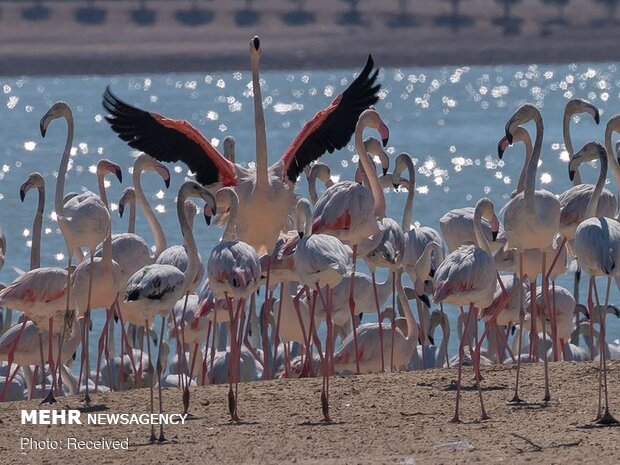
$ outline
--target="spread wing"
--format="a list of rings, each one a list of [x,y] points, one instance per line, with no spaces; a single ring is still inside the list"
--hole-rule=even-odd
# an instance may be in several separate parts
[[[110,114],[105,118],[110,124],[113,131],[131,147],[144,152],[162,162],[172,162],[183,161],[196,176],[196,180],[203,185],[208,185],[219,182],[225,186],[236,186],[236,177],[234,165],[219,153],[207,139],[194,127],[188,121],[170,119],[153,112],[148,112],[132,106],[124,102],[113,95],[108,85],[103,95],[103,106]]]
[[[334,150],[343,148],[348,142],[354,132],[356,124],[362,112],[378,101],[378,92],[381,86],[375,83],[378,75],[378,68],[373,73],[374,62],[370,54],[366,65],[362,71],[346,90],[337,96],[329,106],[316,114],[302,129],[283,155],[282,159],[286,176],[291,182],[295,183],[299,175],[307,165],[321,157],[326,151],[332,154]]]

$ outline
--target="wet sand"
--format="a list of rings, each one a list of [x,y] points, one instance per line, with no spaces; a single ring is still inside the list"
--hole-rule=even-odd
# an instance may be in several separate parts
[[[360,67],[371,52],[380,66],[405,66],[572,62],[617,60],[620,26],[610,19],[602,5],[594,0],[571,1],[561,15],[557,9],[538,0],[524,0],[506,13],[494,0],[457,0],[458,11],[452,8],[453,1],[409,2],[408,14],[399,13],[398,2],[359,2],[358,10],[351,10],[351,2],[346,0],[312,0],[300,11],[297,2],[286,0],[261,1],[199,0],[194,10],[190,0],[146,0],[146,9],[140,9],[138,0],[99,0],[89,9],[86,1],[43,0],[42,7],[35,7],[37,1],[0,1],[0,75],[131,73],[210,71],[249,68],[248,39],[258,33],[263,41],[263,69]]]
[[[243,384],[239,386],[241,424],[231,424],[227,415],[226,386],[210,386],[193,389],[190,412],[196,416],[186,424],[167,427],[167,444],[148,446],[149,426],[36,426],[20,424],[20,409],[38,408],[38,402],[19,402],[3,404],[0,414],[0,453],[4,457],[19,457],[19,463],[75,463],[79,462],[139,464],[198,463],[236,464],[247,463],[353,464],[362,463],[414,464],[459,463],[578,463],[604,465],[620,463],[619,427],[597,427],[592,425],[597,405],[596,382],[599,362],[565,363],[550,364],[553,402],[541,403],[544,385],[542,364],[526,365],[523,371],[521,396],[532,403],[516,408],[504,403],[512,396],[516,367],[484,368],[484,400],[491,420],[479,422],[479,403],[471,378],[471,368],[466,371],[461,424],[450,423],[454,406],[457,369],[443,369],[396,374],[333,377],[331,399],[332,425],[320,422],[320,379],[281,380]],[[53,439],[66,447],[66,438],[73,436],[80,440],[128,439],[129,451],[20,450],[20,438]],[[148,390],[94,395],[95,410],[104,413],[141,413],[147,411]],[[613,362],[608,376],[612,410],[620,415],[620,364]],[[181,413],[181,391],[166,389],[163,394],[166,413]],[[60,399],[60,407],[80,407],[77,397]]]

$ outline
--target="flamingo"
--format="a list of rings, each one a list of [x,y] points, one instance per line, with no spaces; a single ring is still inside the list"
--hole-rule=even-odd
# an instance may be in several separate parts
[[[215,191],[223,186],[233,186],[239,197],[239,210],[236,223],[238,238],[261,252],[271,253],[281,230],[285,229],[289,212],[293,210],[296,198],[292,191],[299,175],[309,163],[319,158],[322,154],[342,148],[348,143],[360,114],[367,108],[377,102],[380,85],[375,84],[378,71],[372,72],[374,63],[370,55],[364,69],[345,91],[335,98],[330,106],[318,113],[304,126],[278,162],[268,168],[266,134],[259,78],[259,63],[261,54],[260,39],[255,36],[250,42],[256,137],[256,169],[249,169],[228,160],[218,152],[204,136],[186,121],[170,119],[153,112],[146,112],[125,103],[113,95],[108,86],[103,97],[103,105],[110,115],[106,117],[113,130],[132,147],[150,154],[161,161],[171,162],[182,161],[195,173],[197,181]],[[267,203],[271,207],[265,210]]]
[[[59,168],[55,196],[55,210],[58,224],[66,243],[68,260],[66,278],[66,320],[65,325],[69,330],[74,318],[69,314],[73,309],[71,295],[71,264],[73,255],[81,246],[89,249],[92,257],[94,251],[98,244],[102,242],[109,233],[111,226],[109,212],[102,200],[96,195],[89,191],[73,196],[64,204],[63,197],[65,181],[74,132],[74,124],[73,117],[70,107],[64,102],[58,101],[45,113],[40,122],[40,131],[43,138],[46,134],[49,125],[54,119],[64,118],[67,123],[67,135],[66,142]],[[88,290],[90,295],[92,288],[92,273],[89,278]],[[53,394],[51,394],[49,401],[53,401]],[[54,334],[51,327],[49,333]]]
[[[173,309],[174,305],[186,292],[197,270],[197,250],[191,227],[185,215],[184,207],[186,198],[190,196],[204,199],[206,203],[205,213],[209,224],[211,211],[216,211],[216,205],[214,196],[199,184],[194,181],[186,181],[180,188],[177,199],[177,214],[188,253],[188,265],[184,273],[174,266],[157,263],[145,266],[132,275],[128,281],[124,295],[124,302],[138,314],[144,322],[144,327],[147,332],[147,347],[149,355],[149,371],[153,370],[148,328],[150,328],[149,320],[153,320],[159,314],[162,319],[160,342],[163,338],[164,316]],[[151,425],[151,442],[164,442],[163,425],[160,425],[160,436],[156,439],[154,425]],[[153,378],[151,375],[150,390],[150,409],[153,414]],[[160,414],[162,409],[161,386],[159,386],[159,404]],[[157,374],[159,380],[161,376],[159,368]],[[158,360],[157,367],[161,366]]]
[[[229,312],[231,340],[231,357],[233,364],[229,364],[229,412],[233,421],[239,421],[237,409],[237,384],[239,380],[239,360],[241,348],[241,338],[239,334],[243,329],[243,324],[245,313],[245,300],[259,288],[261,273],[259,257],[254,247],[244,241],[238,240],[236,230],[239,208],[239,199],[237,194],[232,188],[221,188],[216,195],[229,206],[228,222],[221,242],[212,250],[207,263],[207,271],[210,285],[213,295],[217,298],[226,300]],[[237,311],[233,312],[233,300],[237,300]],[[231,389],[234,382],[235,392]],[[263,366],[263,371],[269,368]]]
[[[312,213],[309,201],[303,198],[297,203],[298,225],[304,224],[304,229],[294,253],[294,262],[301,281],[304,285],[313,290],[313,302],[319,295],[326,312],[326,320],[327,330],[325,354],[322,358],[322,368],[323,380],[321,396],[322,411],[325,422],[331,422],[329,411],[329,379],[332,370],[333,356],[333,327],[332,323],[333,299],[333,288],[338,285],[349,268],[351,263],[350,250],[341,240],[332,235],[317,233],[313,232],[317,221],[312,222]],[[310,333],[313,333],[313,305],[311,305],[310,316]],[[356,131],[356,140],[360,139],[359,122]],[[306,348],[311,346],[306,340]],[[316,206],[321,205],[321,198]],[[336,184],[326,193],[338,185]],[[356,355],[356,364],[359,357]],[[360,118],[364,118],[364,112]],[[324,294],[320,289],[324,288]]]
[[[154,262],[166,248],[166,239],[162,228],[151,208],[142,189],[141,182],[141,176],[143,172],[148,171],[155,172],[161,176],[167,189],[170,182],[170,175],[168,169],[163,165],[147,155],[141,154],[134,161],[132,174],[134,186],[133,190],[134,200],[138,202],[154,236],[155,248],[153,256],[145,240],[134,232],[112,234],[112,258],[120,265],[122,286],[126,284],[129,277],[139,269]],[[103,243],[97,247],[94,257],[101,257],[103,250]],[[119,215],[122,213],[124,202],[119,204]],[[135,210],[133,219],[135,231]],[[130,227],[132,222],[130,218]]]
[[[67,271],[57,267],[40,267],[41,231],[45,200],[44,180],[39,173],[32,173],[20,188],[20,198],[23,202],[27,192],[32,188],[36,187],[39,192],[39,198],[37,210],[33,224],[33,236],[30,261],[31,270],[20,275],[8,286],[0,292],[0,306],[5,306],[9,308],[21,311],[40,328],[44,328],[47,323],[49,328],[48,334],[55,334],[53,330],[53,323],[55,318],[60,318],[66,314]],[[52,387],[44,402],[49,403],[55,403],[54,392],[56,388],[52,338],[48,338],[48,363],[53,376]],[[43,357],[41,353],[41,368],[44,369]],[[25,330],[26,319],[22,325]]]
[[[407,187],[407,198],[404,209],[401,225],[404,233],[405,245],[402,267],[409,276],[413,284],[417,286],[418,295],[424,295],[420,283],[432,278],[434,271],[444,259],[445,242],[439,233],[433,228],[426,226],[412,227],[413,202],[415,190],[415,169],[411,155],[402,152],[397,158],[392,176],[394,186]],[[431,242],[439,245],[432,249],[434,253],[431,257],[432,265],[427,275],[421,276],[417,275],[417,263],[421,258],[426,248]],[[422,346],[428,345],[427,331],[429,326],[427,310],[421,306],[420,302],[416,300],[421,327]],[[401,179],[401,174],[404,170],[408,170],[409,181]],[[426,306],[430,307],[427,299]]]
[[[397,328],[393,331],[391,325],[385,325],[380,322],[376,323],[367,323],[359,326],[358,338],[360,349],[360,367],[363,373],[377,372],[382,369],[381,356],[376,349],[380,341],[385,345],[384,351],[394,346],[393,365],[399,370],[405,369],[417,349],[418,335],[418,327],[408,302],[407,297],[402,285],[400,273],[398,274],[396,285],[400,303],[405,315],[406,328]],[[354,342],[349,334],[334,355],[334,364],[337,371],[352,370],[354,366]],[[425,262],[426,273],[430,268],[430,259]],[[380,333],[384,333],[382,339],[378,338]]]
[[[538,249],[542,251],[541,269],[543,288],[546,292],[548,277],[546,273],[546,250],[553,242],[560,226],[561,207],[557,197],[549,191],[535,189],[537,167],[540,158],[544,128],[541,114],[537,108],[530,104],[524,104],[514,113],[505,126],[505,133],[507,140],[511,145],[513,138],[513,133],[518,127],[534,119],[536,126],[536,135],[531,157],[527,164],[527,168],[524,191],[519,193],[509,200],[504,209],[504,226],[509,245],[508,247],[517,249],[522,264],[522,255],[526,249]],[[518,394],[520,363],[519,358],[514,396],[510,403],[521,403]],[[547,362],[545,357],[545,402],[551,399],[549,388]],[[528,276],[530,281],[531,293],[535,293],[536,285],[536,275]],[[534,341],[537,334],[536,327],[529,333]],[[524,311],[520,313],[520,327],[523,327]],[[520,265],[520,281],[524,280],[524,274]],[[532,300],[533,307],[531,312],[534,318],[536,314],[534,302]],[[519,354],[521,346],[521,332],[519,332]],[[545,332],[545,320],[542,319],[543,333]],[[565,244],[563,240],[561,247]]]
[[[382,234],[377,221],[385,217],[386,204],[383,190],[380,185],[375,171],[362,141],[362,133],[365,128],[377,129],[381,136],[383,145],[387,144],[389,137],[389,129],[375,110],[369,109],[361,113],[355,128],[355,144],[360,157],[359,161],[363,166],[369,182],[370,190],[356,182],[346,181],[337,183],[325,191],[316,204],[313,214],[312,232],[334,235],[344,243],[352,247],[353,255],[353,276],[355,272],[358,244],[370,236]],[[349,298],[349,304],[353,329],[354,342],[357,340],[355,318],[354,281],[352,279]]]
[[[491,224],[494,234],[499,230],[499,222],[494,212],[493,204],[487,197],[477,201],[474,217],[474,228],[477,245],[464,245],[449,254],[436,270],[435,279],[436,286],[433,296],[433,301],[450,303],[462,307],[468,304],[470,308],[465,325],[467,327],[470,319],[476,308],[482,309],[490,305],[493,301],[497,280],[497,273],[491,250],[481,228],[482,217],[486,218]],[[460,422],[459,413],[460,390],[465,338],[463,336],[459,348],[459,372],[458,377],[456,407],[452,422]],[[481,419],[488,419],[482,399],[479,379],[476,375],[476,383],[479,395],[481,407]],[[473,356],[474,367],[477,357]],[[477,343],[480,346],[482,339]]]
[[[600,123],[600,115],[597,107],[584,100],[575,98],[570,100],[566,103],[563,118],[563,136],[564,144],[570,161],[573,157],[575,152],[574,151],[570,131],[570,122],[573,115],[584,113],[591,115],[597,125]],[[581,184],[581,177],[577,171],[574,178],[572,181],[574,186]],[[562,205],[562,200],[559,201]]]
[[[585,216],[587,219],[581,222],[577,228],[575,238],[575,250],[580,267],[590,275],[590,289],[594,288],[596,299],[598,304],[598,294],[595,280],[596,276],[607,276],[607,282],[604,309],[608,307],[611,280],[618,275],[615,264],[620,262],[620,224],[614,219],[595,216],[602,189],[602,183],[598,182],[588,204]],[[612,424],[618,422],[609,411],[607,387],[606,359],[605,352],[602,348],[605,343],[605,318],[603,314],[600,319],[600,325],[601,369],[599,373],[599,406],[596,422],[602,424]],[[607,153],[605,148],[598,143],[592,142],[588,144],[573,157],[587,161],[598,158],[600,162],[601,173],[599,179],[604,178],[607,168]],[[603,380],[603,387],[605,402],[604,412],[601,414],[601,373]],[[591,293],[588,300],[590,315],[593,311]]]

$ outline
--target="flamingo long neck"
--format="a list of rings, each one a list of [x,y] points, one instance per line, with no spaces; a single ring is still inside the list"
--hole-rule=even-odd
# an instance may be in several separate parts
[[[368,153],[365,148],[362,139],[362,133],[366,125],[364,118],[360,118],[357,123],[355,131],[355,143],[356,149],[359,155],[359,160],[367,176],[370,187],[370,189],[374,199],[374,214],[379,220],[385,217],[386,206],[384,194],[375,170]]]
[[[405,157],[401,160],[403,160],[409,173],[409,181],[407,197],[404,209],[402,223],[401,225],[403,232],[407,232],[411,229],[411,225],[413,212],[413,203],[415,192],[416,179],[415,176],[415,168],[412,159],[409,157]]]
[[[128,224],[128,233],[134,234],[135,232],[136,216],[136,202],[135,198],[131,198],[129,202],[129,206],[130,212]]]
[[[58,172],[58,176],[56,185],[55,200],[55,210],[57,215],[62,215],[63,209],[63,202],[65,182],[71,148],[74,135],[74,123],[72,115],[69,110],[64,116],[67,122],[67,136],[65,148],[61,160]]]
[[[45,202],[45,189],[43,184],[38,189],[38,205],[33,224],[33,231],[30,264],[30,269],[35,269],[40,267],[40,254],[41,244],[42,224]]]
[[[525,209],[526,213],[530,215],[536,215],[535,204],[535,196],[536,178],[538,163],[540,158],[542,145],[543,133],[544,130],[542,118],[539,113],[535,118],[536,130],[536,136],[531,158],[528,163],[524,189]]]
[[[229,213],[228,220],[222,239],[224,241],[237,241],[236,225],[236,221],[238,212],[238,203],[239,205],[238,197],[232,189],[223,191],[229,196]]]
[[[608,162],[606,157],[599,157],[600,163],[600,170],[598,179],[591,197],[588,203],[584,219],[590,218],[596,216],[597,211],[600,197],[605,183],[608,169]]]
[[[482,230],[482,212],[481,208],[477,207],[474,213],[474,230],[477,243],[478,247],[482,248],[484,250],[492,256],[492,253],[486,238]]]
[[[107,234],[104,239],[103,243],[102,252],[102,258],[101,258],[103,265],[104,270],[109,271],[112,267],[112,228],[110,227]],[[105,275],[110,276],[110,273]]]
[[[167,243],[165,235],[160,223],[151,208],[141,187],[141,177],[142,169],[134,169],[133,176],[133,180],[135,191],[137,201],[151,229],[155,243],[155,250],[154,257],[157,258],[161,252],[167,248]]]
[[[532,144],[530,136],[526,136],[522,139],[525,146],[525,159],[524,164],[519,177],[517,188],[516,192],[517,194],[524,191],[525,186],[525,182],[527,170],[532,154]]]
[[[103,170],[97,170],[97,177],[98,183],[99,195],[102,201],[108,210],[109,210],[109,205],[107,196],[107,192],[105,186],[105,178],[106,172]]]
[[[615,152],[612,148],[611,140],[614,129],[608,124],[605,131],[605,147],[607,154],[608,165],[610,165],[612,169],[618,190],[620,193],[620,166],[615,156]]]
[[[397,292],[399,300],[404,312],[405,317],[407,324],[407,332],[406,339],[413,353],[418,351],[416,351],[418,335],[417,324],[414,317],[405,292],[403,288],[400,273],[396,281]]]
[[[312,205],[315,205],[318,200],[318,193],[316,188],[316,184],[317,172],[315,171],[311,171],[310,175],[308,178],[308,185],[310,201],[311,201]]]
[[[312,213],[309,202],[304,202],[298,203],[298,209],[301,209],[301,218],[303,218],[304,230],[304,238],[308,238],[312,233]]]
[[[257,185],[263,187],[268,186],[267,145],[264,112],[262,104],[262,98],[259,75],[259,58],[252,59],[252,78],[254,102],[255,127],[256,143],[256,173]]]
[[[187,289],[195,279],[198,268],[198,263],[197,248],[193,234],[192,228],[186,216],[184,204],[187,197],[186,192],[180,192],[177,201],[177,214],[184,240],[184,244],[188,258],[188,263],[185,272],[185,288]]]
[[[563,119],[563,134],[564,144],[569,157],[569,160],[573,158],[574,154],[574,150],[570,133],[570,122],[573,114],[570,112],[565,112]],[[573,180],[573,185],[578,185],[582,183],[580,175],[577,168]]]
[[[440,246],[435,242],[428,243],[419,259],[416,262],[415,266],[416,274],[419,278],[424,280],[429,274],[431,269],[432,263],[432,254],[435,253],[435,256],[439,256],[440,252]]]

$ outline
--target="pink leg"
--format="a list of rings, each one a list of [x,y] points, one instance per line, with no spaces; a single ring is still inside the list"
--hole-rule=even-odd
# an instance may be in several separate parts
[[[460,397],[462,374],[462,368],[463,364],[464,354],[465,337],[462,337],[459,346],[459,367],[457,383],[457,387],[456,402],[455,413],[451,421],[451,422],[456,423],[461,423],[459,415]],[[467,316],[464,323],[466,329],[469,324],[469,319],[472,312],[468,312]],[[463,333],[466,334],[467,330]]]
[[[378,322],[380,328],[382,324],[382,319],[378,296],[375,271],[373,270],[371,273],[373,285],[373,289]],[[384,372],[385,370],[384,362],[383,343],[383,332],[379,331],[380,354],[381,358],[381,371]]]
[[[359,356],[359,352],[357,332],[357,324],[355,312],[355,301],[354,297],[355,277],[356,270],[357,248],[357,244],[352,247],[353,255],[353,268],[351,276],[351,281],[349,299],[349,306],[351,317],[353,331],[353,335],[356,358],[356,370],[358,374],[360,371]]]

